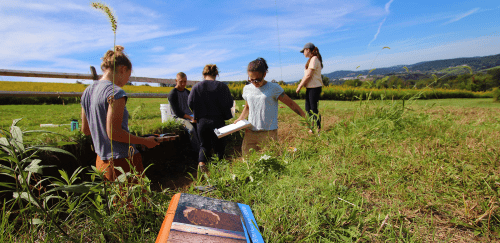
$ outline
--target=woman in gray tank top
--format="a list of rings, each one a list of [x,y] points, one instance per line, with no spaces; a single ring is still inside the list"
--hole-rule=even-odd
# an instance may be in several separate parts
[[[95,151],[97,155],[96,162],[97,169],[105,172],[104,176],[108,181],[113,181],[120,175],[119,171],[114,169],[115,166],[120,166],[126,173],[133,170],[139,173],[143,174],[142,158],[135,148],[135,144],[142,144],[149,148],[151,148],[159,144],[154,137],[143,138],[135,136],[129,133],[128,126],[128,121],[129,115],[126,107],[127,95],[122,88],[128,81],[130,77],[132,69],[132,65],[129,59],[123,52],[123,46],[116,46],[115,51],[110,50],[104,55],[101,67],[103,74],[102,78],[89,85],[84,92],[81,99],[82,111],[82,130],[85,135],[91,135]],[[130,165],[127,161],[128,158]]]

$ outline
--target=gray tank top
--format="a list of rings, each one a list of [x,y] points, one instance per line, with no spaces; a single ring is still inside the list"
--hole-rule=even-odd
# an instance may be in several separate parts
[[[124,97],[127,98],[125,91],[108,80],[103,80],[101,81],[95,81],[85,89],[82,95],[81,104],[85,112],[89,126],[96,154],[100,156],[102,160],[108,160],[112,158],[118,159],[128,157],[129,144],[115,141],[112,141],[113,145],[113,151],[111,151],[111,143],[106,131],[106,123],[108,108],[108,97],[112,97],[116,100]],[[127,109],[125,106],[121,128],[129,133],[128,124],[129,113]],[[134,149],[132,155],[138,152],[134,144],[130,144]]]

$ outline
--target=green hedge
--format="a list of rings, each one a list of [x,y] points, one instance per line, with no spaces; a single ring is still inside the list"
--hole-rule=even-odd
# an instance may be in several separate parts
[[[0,105],[24,104],[63,104],[80,103],[80,97],[27,97],[0,97]]]

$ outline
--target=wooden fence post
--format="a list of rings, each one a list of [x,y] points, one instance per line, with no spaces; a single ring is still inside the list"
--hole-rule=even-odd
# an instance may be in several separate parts
[[[94,66],[90,66],[91,73],[93,78],[93,80],[98,80],[98,76],[96,70]]]

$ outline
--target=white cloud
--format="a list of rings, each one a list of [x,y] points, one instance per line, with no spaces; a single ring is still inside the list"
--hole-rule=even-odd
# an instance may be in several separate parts
[[[374,42],[377,38],[380,32],[382,26],[386,20],[387,18],[387,16],[386,15],[380,24],[376,33],[373,39],[369,42],[368,46],[370,46],[372,42]],[[395,0],[391,0],[385,4],[385,11],[387,15],[391,12],[389,10],[391,3]]]
[[[156,52],[161,52],[165,50],[165,47],[161,46],[156,46],[152,48],[151,47],[151,51]]]
[[[465,13],[461,14],[458,15],[452,18],[452,19],[442,25],[445,25],[458,21],[462,19],[479,11],[480,8],[475,8]]]
[[[394,0],[390,0],[389,2],[385,4],[385,9],[386,13],[390,13],[389,9],[391,4]]]
[[[356,66],[362,66],[357,70],[367,70],[371,68],[375,68],[388,67],[396,65],[411,65],[419,62],[445,59],[491,55],[491,53],[500,53],[500,36],[488,36],[479,38],[462,40],[454,42],[444,43],[440,45],[434,45],[424,48],[413,45],[414,40],[393,45],[390,50],[383,50],[377,58],[378,51],[354,56],[338,56],[327,58],[323,60],[324,65],[323,74],[341,70],[356,70]],[[291,64],[283,66],[283,81],[296,81],[302,78],[304,70],[305,63],[299,64]],[[281,80],[281,71],[278,65],[271,66],[265,80]],[[221,80],[228,81],[243,80],[247,78],[247,73],[243,71],[230,76],[221,76]],[[462,50],[460,53],[455,50]],[[399,51],[395,53],[392,51]]]
[[[390,45],[392,50],[382,51],[375,60],[378,52],[374,52],[361,55],[345,57],[345,56],[332,57],[324,60],[325,69],[321,73],[328,73],[340,70],[355,70],[357,66],[362,66],[357,70],[367,70],[371,68],[375,68],[388,67],[396,65],[411,65],[419,62],[466,57],[483,56],[492,55],[492,53],[500,53],[500,36],[487,36],[485,37],[467,39],[445,43],[438,45],[428,45],[426,48],[421,45],[413,45],[412,42]]]
[[[113,43],[113,35],[106,17],[100,12],[91,8],[89,4],[79,4],[71,2],[53,1],[41,3],[25,2],[7,1],[1,1],[0,7],[4,7],[5,11],[0,12],[0,18],[2,22],[0,29],[2,36],[0,40],[0,57],[0,66],[5,69],[13,69],[17,68],[24,69],[29,66],[32,70],[48,71],[56,68],[60,71],[68,71],[77,72],[83,68],[87,68],[92,63],[99,63],[102,53],[91,60],[79,60],[79,55],[109,48]],[[133,43],[191,32],[196,29],[188,28],[183,29],[171,28],[167,31],[157,24],[152,24],[147,21],[140,23],[129,23],[125,21],[119,24],[117,35],[118,44],[123,44]],[[148,11],[144,8],[139,8],[133,12],[137,15]],[[144,19],[152,18],[148,14]],[[81,10],[76,12],[67,10]],[[126,48],[127,52],[132,49]]]
[[[134,76],[165,78],[171,77],[181,71],[189,74],[194,69],[198,69],[200,70],[199,74],[195,74],[193,77],[189,77],[189,80],[199,80],[198,77],[201,77],[201,70],[206,64],[213,63],[221,63],[237,56],[229,50],[225,49],[214,49],[206,50],[199,48],[197,49],[193,49],[183,52],[174,53],[163,55],[157,55],[151,56],[149,61],[139,66],[134,66]],[[219,66],[219,72],[224,74],[225,70],[220,70]]]
[[[7,10],[15,10],[13,9],[24,11],[29,10],[27,11],[48,12],[53,12],[72,11],[77,10],[75,11],[80,11],[91,12],[92,10],[89,5],[83,5],[74,3],[67,1],[59,1],[47,0],[42,3],[35,2],[31,1],[17,0],[15,1],[4,1],[0,2],[0,8]]]

